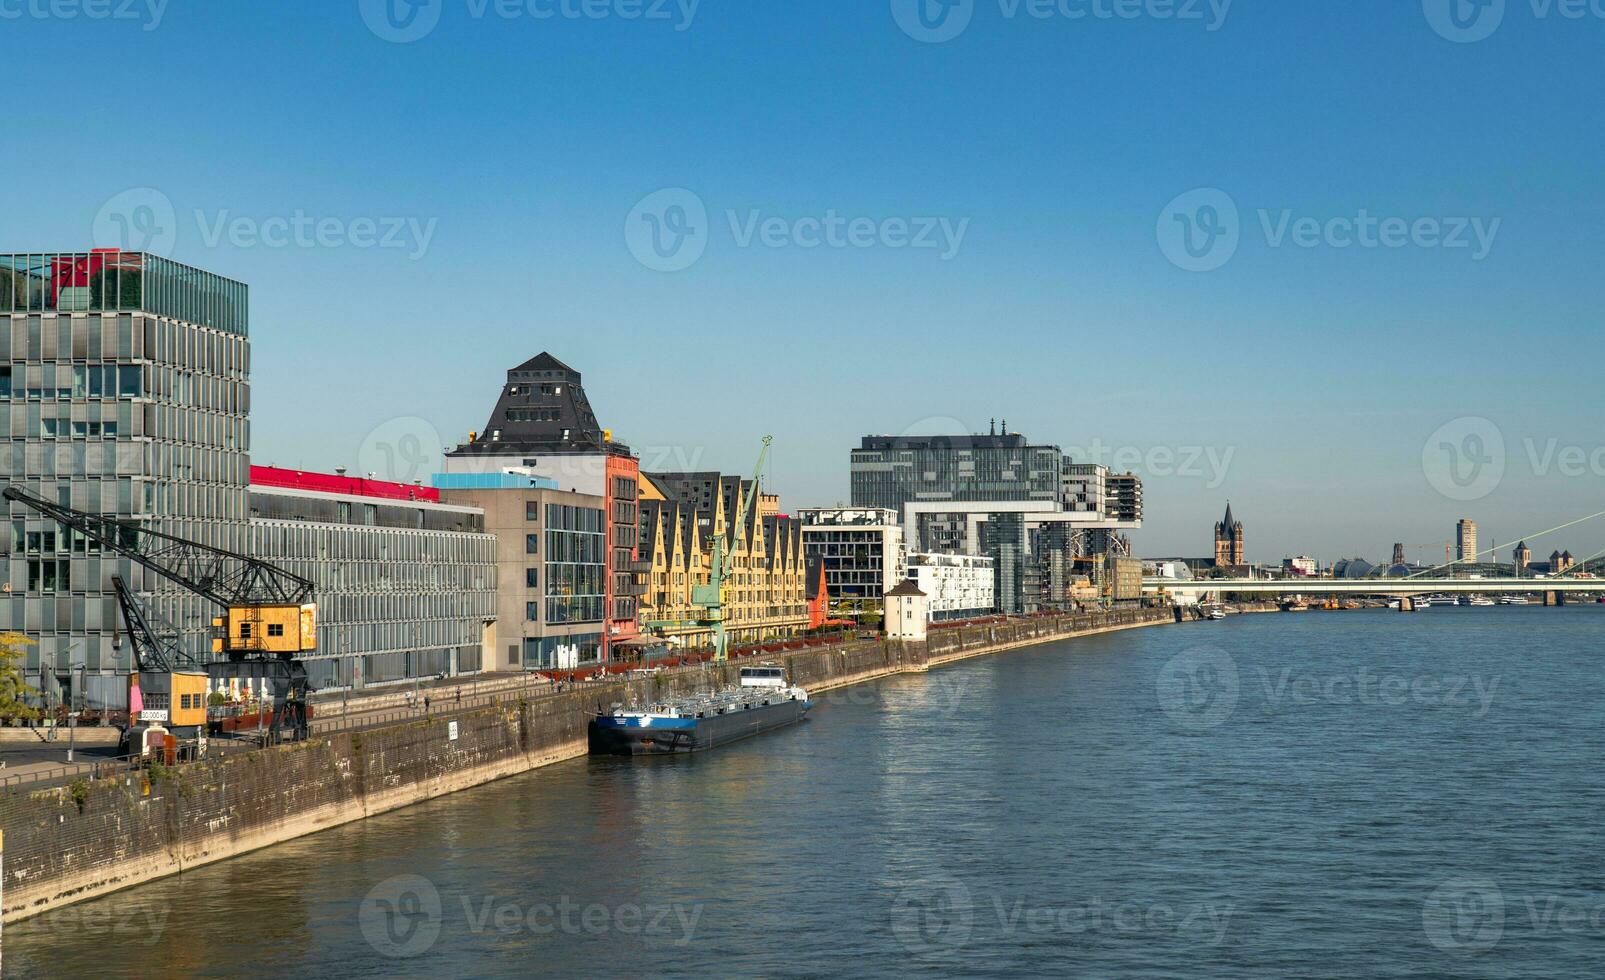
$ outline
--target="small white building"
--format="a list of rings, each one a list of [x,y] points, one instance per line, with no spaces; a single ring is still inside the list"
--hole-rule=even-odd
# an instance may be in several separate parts
[[[977,555],[923,552],[908,555],[907,576],[928,599],[927,609],[930,620],[939,622],[988,615],[996,611],[994,559]]]
[[[911,581],[905,581],[885,594],[885,626],[888,639],[902,641],[923,641],[927,638],[928,610],[928,597]]]

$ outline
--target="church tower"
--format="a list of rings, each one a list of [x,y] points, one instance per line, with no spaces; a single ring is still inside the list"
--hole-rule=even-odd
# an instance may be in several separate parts
[[[1235,520],[1231,506],[1228,501],[1223,521],[1215,524],[1215,566],[1238,566],[1246,564],[1244,546],[1244,531],[1242,522]]]

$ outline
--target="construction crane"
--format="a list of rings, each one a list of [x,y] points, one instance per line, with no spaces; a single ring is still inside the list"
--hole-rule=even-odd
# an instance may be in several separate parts
[[[739,503],[735,520],[721,533],[713,534],[709,581],[703,585],[693,585],[690,603],[707,611],[702,617],[691,620],[669,620],[648,622],[648,627],[654,629],[685,627],[711,628],[714,639],[714,662],[725,662],[728,658],[728,640],[725,624],[725,611],[729,603],[733,543],[742,532],[759,493],[761,476],[773,438],[765,435],[747,494],[741,494],[738,486]]]
[[[49,501],[15,485],[4,489],[3,499],[23,504],[84,538],[104,552],[116,553],[224,609],[210,624],[221,632],[212,640],[212,658],[204,661],[183,648],[180,631],[147,609],[119,575],[111,579],[132,650],[135,672],[130,679],[130,727],[124,738],[138,742],[147,721],[180,737],[195,738],[205,731],[208,688],[244,681],[249,687],[271,688],[275,717],[267,735],[274,740],[305,738],[309,732],[307,701],[310,687],[301,657],[316,650],[316,608],[313,582],[263,561],[143,527],[136,521],[89,513]],[[142,717],[133,717],[136,701],[143,706]]]

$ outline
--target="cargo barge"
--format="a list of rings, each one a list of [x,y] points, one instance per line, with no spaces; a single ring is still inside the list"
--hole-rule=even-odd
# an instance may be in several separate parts
[[[802,721],[813,705],[803,688],[787,683],[784,668],[772,666],[744,667],[740,672],[740,686],[714,693],[690,696],[653,704],[642,710],[615,707],[610,713],[594,715],[588,726],[588,743],[590,754],[630,756],[698,752]]]

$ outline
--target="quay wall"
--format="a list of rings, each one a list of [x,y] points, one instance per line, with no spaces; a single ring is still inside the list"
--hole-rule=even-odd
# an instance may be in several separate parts
[[[0,827],[4,832],[2,917],[11,921],[584,754],[589,715],[614,703],[649,702],[665,692],[695,690],[733,680],[739,663],[687,668],[650,677],[596,684],[408,721],[400,724],[322,735],[306,742],[218,756],[187,764],[134,771],[49,789],[0,793]],[[763,658],[786,663],[791,677],[811,694],[1051,640],[1177,621],[1170,609],[1137,609],[1072,616],[1031,618],[933,631],[926,643],[897,643],[875,640],[781,652]]]

